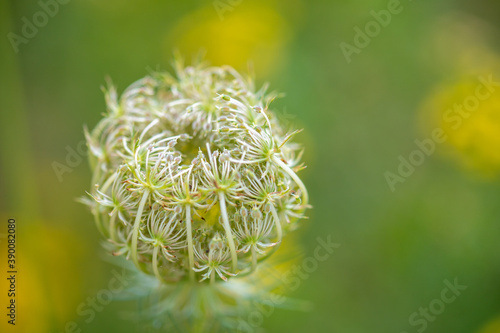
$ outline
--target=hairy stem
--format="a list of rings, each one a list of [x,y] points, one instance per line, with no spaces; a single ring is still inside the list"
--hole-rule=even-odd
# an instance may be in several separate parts
[[[186,220],[187,236],[188,246],[189,268],[189,275],[191,280],[194,281],[194,262],[193,241],[192,231],[191,218],[191,207],[190,205],[186,205],[185,210],[186,208]]]
[[[223,221],[223,224],[231,253],[232,258],[233,270],[235,274],[237,270],[237,254],[233,237],[227,213],[225,200],[225,196],[223,192],[219,192],[219,200],[221,213]]]
[[[253,245],[251,246],[252,262],[252,270],[253,272],[256,268],[257,264],[257,254],[255,249],[255,245]]]
[[[305,186],[302,181],[290,167],[278,158],[275,156],[273,156],[272,159],[276,164],[283,168],[288,175],[294,180],[299,187],[302,193],[302,202],[303,206],[307,206],[309,199],[307,190]]]
[[[210,283],[212,286],[215,282],[215,270],[212,270],[210,277]]]
[[[140,269],[144,271],[140,265],[139,264],[137,256],[137,248],[139,229],[142,216],[142,213],[147,200],[149,196],[149,190],[145,190],[139,205],[133,228],[132,240],[131,249],[131,258],[135,265]]]
[[[95,207],[95,212],[94,214],[95,218],[95,222],[98,229],[101,233],[102,235],[106,235],[105,229],[101,220],[101,216],[100,207],[98,206],[99,207]]]
[[[109,223],[109,233],[111,240],[116,242],[116,238],[115,227],[116,217],[118,214],[118,212],[116,210],[115,213],[111,215]]]
[[[153,251],[152,264],[153,271],[155,275],[159,281],[163,281],[163,279],[160,274],[158,268],[158,252],[159,246],[155,246]]]
[[[101,189],[101,192],[105,193],[109,187],[114,181],[117,177],[118,176],[118,172],[114,172],[112,176],[110,176],[104,184]]]

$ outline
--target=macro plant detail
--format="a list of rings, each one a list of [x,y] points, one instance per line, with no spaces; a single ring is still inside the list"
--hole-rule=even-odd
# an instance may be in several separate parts
[[[252,78],[243,76],[229,66],[213,67],[200,63],[186,67],[181,61],[176,61],[174,74],[154,72],[129,86],[119,97],[115,88],[110,84],[105,90],[107,113],[92,131],[85,131],[93,177],[90,197],[86,201],[94,216],[98,229],[108,239],[114,255],[127,257],[139,270],[166,284],[175,284],[183,281],[216,283],[252,273],[286,241],[286,234],[298,227],[305,211],[309,206],[307,189],[297,174],[303,167],[301,163],[302,145],[291,141],[299,131],[286,129],[269,106],[278,94],[267,92],[267,85],[257,91]]]

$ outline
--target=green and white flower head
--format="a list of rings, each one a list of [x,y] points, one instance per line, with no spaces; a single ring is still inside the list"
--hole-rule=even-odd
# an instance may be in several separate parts
[[[303,167],[300,163],[303,148],[291,140],[298,131],[287,131],[269,105],[277,95],[266,91],[266,87],[256,90],[252,79],[241,75],[229,66],[211,67],[201,63],[185,67],[181,61],[176,61],[175,75],[155,72],[129,86],[119,98],[112,85],[106,89],[107,113],[93,131],[86,133],[93,176],[90,194],[94,200],[86,201],[90,206],[98,227],[113,247],[113,254],[125,256],[141,271],[168,285],[184,283],[213,285],[252,274],[265,259],[269,258],[286,239],[287,233],[297,227],[308,205],[308,193],[297,173]]]

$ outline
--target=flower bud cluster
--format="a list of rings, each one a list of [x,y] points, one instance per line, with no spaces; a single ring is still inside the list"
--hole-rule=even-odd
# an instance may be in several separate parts
[[[300,168],[301,146],[290,141],[298,131],[286,132],[269,106],[275,95],[266,93],[266,87],[256,91],[252,80],[244,77],[230,67],[210,67],[202,64],[185,67],[178,62],[175,76],[164,73],[154,73],[136,82],[126,89],[120,97],[111,85],[106,90],[107,113],[91,133],[86,131],[95,188],[90,191],[92,199],[88,201],[99,228],[113,246],[113,254],[126,256],[141,270],[167,283],[184,279],[217,281],[252,272],[279,247],[287,232],[295,228],[308,205],[308,196],[306,188],[296,173]]]

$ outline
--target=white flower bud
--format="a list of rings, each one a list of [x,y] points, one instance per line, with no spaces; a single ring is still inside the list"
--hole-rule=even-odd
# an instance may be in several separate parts
[[[285,130],[268,106],[272,97],[254,88],[254,84],[229,67],[210,67],[199,64],[185,68],[178,64],[176,77],[157,72],[133,84],[120,97],[114,92],[107,97],[110,111],[120,108],[120,112],[111,112],[86,136],[96,158],[92,171],[97,184],[91,191],[93,211],[115,254],[127,256],[139,269],[161,281],[195,283],[200,280],[223,281],[238,274],[245,275],[254,272],[261,259],[271,255],[275,246],[285,240],[287,232],[295,227],[281,229],[285,222],[293,223],[302,216],[308,205],[307,190],[295,171],[300,163],[300,145],[290,143],[293,134],[284,137]],[[274,213],[274,207],[279,207],[279,214]]]
[[[260,210],[256,207],[253,207],[250,214],[252,218],[256,219],[260,219],[262,218],[262,214]]]

